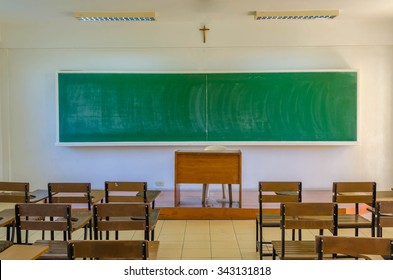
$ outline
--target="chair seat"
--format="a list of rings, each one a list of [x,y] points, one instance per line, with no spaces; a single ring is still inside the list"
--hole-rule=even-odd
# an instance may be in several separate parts
[[[43,240],[38,240],[36,241],[35,241],[34,245],[40,245],[47,246],[49,247],[48,251],[39,258],[39,260],[64,260],[68,259],[67,252],[67,241],[63,241]]]
[[[285,254],[284,258],[282,256],[282,242],[280,241],[272,241],[273,249],[276,255],[281,259],[296,259],[302,260],[313,259],[317,259],[316,247],[315,246],[315,241],[285,241]]]
[[[372,222],[368,219],[360,215],[348,214],[342,214],[338,215],[338,227],[341,228],[347,228],[362,227],[367,228],[371,227]]]

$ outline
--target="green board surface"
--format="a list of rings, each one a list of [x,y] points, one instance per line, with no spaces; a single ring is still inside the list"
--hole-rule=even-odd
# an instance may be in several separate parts
[[[79,72],[58,72],[58,143],[64,143],[191,142],[330,142],[351,142],[357,140],[357,73],[345,71],[327,72],[216,73],[101,73]]]

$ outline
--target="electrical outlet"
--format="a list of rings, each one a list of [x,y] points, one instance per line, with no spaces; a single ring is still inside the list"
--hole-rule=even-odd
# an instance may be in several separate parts
[[[158,181],[154,183],[156,184],[155,185],[158,187],[163,187],[165,185],[163,181]]]

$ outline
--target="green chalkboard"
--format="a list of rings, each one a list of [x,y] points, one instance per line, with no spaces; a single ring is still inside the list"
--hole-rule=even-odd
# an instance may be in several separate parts
[[[357,73],[345,71],[325,72],[222,73],[112,73],[58,72],[58,142],[63,143],[188,142],[207,142],[211,141],[226,142],[309,142],[342,141],[349,142],[357,140]]]

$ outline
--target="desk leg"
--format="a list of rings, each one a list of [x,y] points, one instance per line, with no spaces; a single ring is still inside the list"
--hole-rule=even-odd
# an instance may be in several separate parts
[[[176,184],[175,182],[174,189],[174,207],[178,207],[180,204],[180,184]]]
[[[242,186],[240,182],[239,187],[239,208],[242,208]]]

